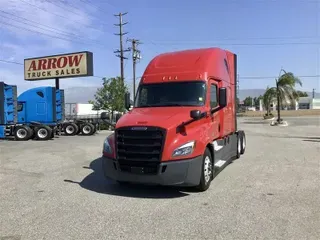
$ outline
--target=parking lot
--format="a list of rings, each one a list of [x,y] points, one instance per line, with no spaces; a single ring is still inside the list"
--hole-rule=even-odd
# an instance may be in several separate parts
[[[215,178],[207,192],[199,193],[183,188],[147,187],[138,186],[122,187],[110,181],[105,180],[102,174],[100,158],[103,140],[110,132],[103,131],[95,136],[83,137],[79,136],[71,137],[62,136],[46,142],[30,141],[26,142],[0,141],[0,239],[28,239],[32,240],[49,239],[154,239],[298,239],[320,239],[320,117],[293,118],[288,116],[289,127],[271,127],[267,122],[256,118],[239,118],[239,126],[247,132],[247,148],[245,154],[228,166]]]

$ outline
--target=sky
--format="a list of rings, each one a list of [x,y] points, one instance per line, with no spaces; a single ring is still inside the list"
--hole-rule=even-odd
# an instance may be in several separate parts
[[[132,45],[125,40],[129,38],[139,39],[141,43],[138,47],[141,52],[142,58],[137,65],[137,77],[141,76],[148,63],[159,53],[195,48],[218,47],[230,50],[238,55],[238,69],[240,89],[255,89],[273,86],[281,68],[288,72],[292,72],[302,80],[303,85],[299,90],[320,92],[320,49],[319,23],[320,19],[320,0],[203,0],[199,1],[187,0],[89,0],[0,0],[0,81],[17,85],[20,91],[37,86],[54,85],[53,80],[25,81],[23,75],[23,59],[28,58],[83,51],[93,51],[94,63],[94,77],[60,79],[60,88],[70,88],[78,86],[101,86],[101,78],[120,76],[120,60],[113,51],[119,49],[119,36],[113,34],[119,32],[119,27],[115,26],[120,21],[114,14],[127,12],[123,19],[127,23],[124,27],[124,45],[125,49]],[[125,76],[128,86],[132,89],[132,67],[131,52],[126,52],[125,69]]]

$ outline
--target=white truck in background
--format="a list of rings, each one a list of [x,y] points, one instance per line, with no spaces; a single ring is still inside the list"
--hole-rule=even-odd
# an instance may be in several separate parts
[[[70,122],[75,121],[82,121],[89,122],[95,125],[97,129],[99,123],[101,119],[101,113],[106,111],[109,116],[109,119],[107,119],[110,123],[115,124],[119,118],[123,115],[123,113],[115,111],[112,113],[109,109],[97,110],[93,110],[93,104],[85,103],[65,103],[65,117],[66,121]]]

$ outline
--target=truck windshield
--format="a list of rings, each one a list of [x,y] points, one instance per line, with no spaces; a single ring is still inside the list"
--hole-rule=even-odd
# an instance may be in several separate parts
[[[205,102],[206,84],[202,81],[190,81],[186,82],[173,82],[167,83],[147,84],[143,84],[139,86],[135,102],[135,107],[150,107],[173,106],[203,106]]]

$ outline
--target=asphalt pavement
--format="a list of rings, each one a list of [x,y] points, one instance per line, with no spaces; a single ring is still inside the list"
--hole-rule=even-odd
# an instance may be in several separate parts
[[[103,140],[110,132],[101,132],[94,136],[83,137],[79,136],[71,137],[62,136],[51,141],[44,142],[32,141],[24,142],[0,141],[0,239],[33,240],[48,239],[53,240],[82,239],[171,239],[265,239],[316,240],[320,239],[320,120],[317,116],[306,118],[284,118],[290,123],[288,127],[273,127],[259,119],[239,118],[239,126],[247,132],[247,148],[245,154],[225,168],[214,180],[207,192],[199,193],[183,188],[151,187],[134,186],[122,187],[110,181],[105,180],[102,174],[100,158]]]

